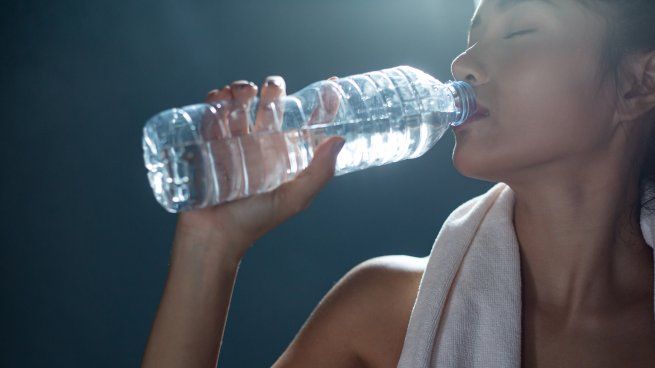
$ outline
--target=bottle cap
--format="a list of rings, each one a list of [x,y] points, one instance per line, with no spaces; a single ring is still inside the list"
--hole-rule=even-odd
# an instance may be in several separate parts
[[[476,103],[475,91],[469,83],[462,81],[449,81],[450,88],[455,99],[455,104],[457,108],[458,114],[455,120],[451,125],[456,126],[460,125],[466,121],[469,117],[475,113],[477,108]]]

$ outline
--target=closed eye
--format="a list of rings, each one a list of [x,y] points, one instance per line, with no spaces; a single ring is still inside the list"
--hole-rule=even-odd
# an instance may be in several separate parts
[[[515,32],[512,33],[504,37],[504,39],[508,39],[513,37],[516,36],[524,34],[529,33],[536,31],[536,29],[526,29],[528,30],[523,30]]]

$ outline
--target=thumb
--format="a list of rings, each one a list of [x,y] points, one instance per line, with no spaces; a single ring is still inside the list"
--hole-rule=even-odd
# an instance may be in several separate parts
[[[345,142],[344,138],[337,136],[329,138],[318,146],[310,163],[306,169],[297,176],[302,180],[312,182],[316,184],[325,184],[334,174],[335,166],[338,155]]]
[[[339,136],[335,136],[328,139],[318,146],[309,165],[302,171],[291,181],[284,184],[285,188],[283,190],[286,202],[291,201],[296,203],[287,203],[289,207],[299,211],[306,209],[309,205],[314,197],[318,192],[334,175],[336,160],[339,153],[345,142],[343,138]]]

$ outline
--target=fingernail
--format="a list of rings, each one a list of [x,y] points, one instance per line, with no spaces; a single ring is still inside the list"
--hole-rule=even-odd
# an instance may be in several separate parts
[[[208,92],[207,96],[210,96],[218,94],[219,90],[217,89],[213,89],[215,90],[210,90],[212,91]]]
[[[267,77],[265,81],[265,86],[268,86],[273,85],[279,88],[282,88],[284,84],[284,83],[281,77],[277,76],[269,76],[271,77]]]
[[[251,82],[244,80],[240,80],[232,83],[235,87],[239,88],[243,88],[247,86],[253,86],[255,85]]]
[[[337,143],[332,146],[332,152],[333,156],[337,155],[340,151],[343,146],[344,146],[345,142],[345,140],[343,140],[338,143]]]

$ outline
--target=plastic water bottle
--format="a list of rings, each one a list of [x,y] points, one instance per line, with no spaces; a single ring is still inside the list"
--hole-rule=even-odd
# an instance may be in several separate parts
[[[163,111],[146,122],[142,141],[149,182],[157,201],[171,213],[206,207],[272,190],[290,180],[309,164],[316,147],[328,137],[338,135],[346,140],[336,160],[335,176],[355,171],[421,156],[441,138],[449,126],[462,124],[476,109],[474,91],[469,84],[459,81],[444,83],[417,69],[407,66],[393,68],[332,80],[319,81],[277,101],[278,106],[267,106],[272,112],[268,129],[237,135],[231,132],[230,121],[237,113],[246,114],[249,127],[253,128],[259,101],[256,97],[245,107],[231,106],[235,101],[221,101],[209,104],[198,104]]]

